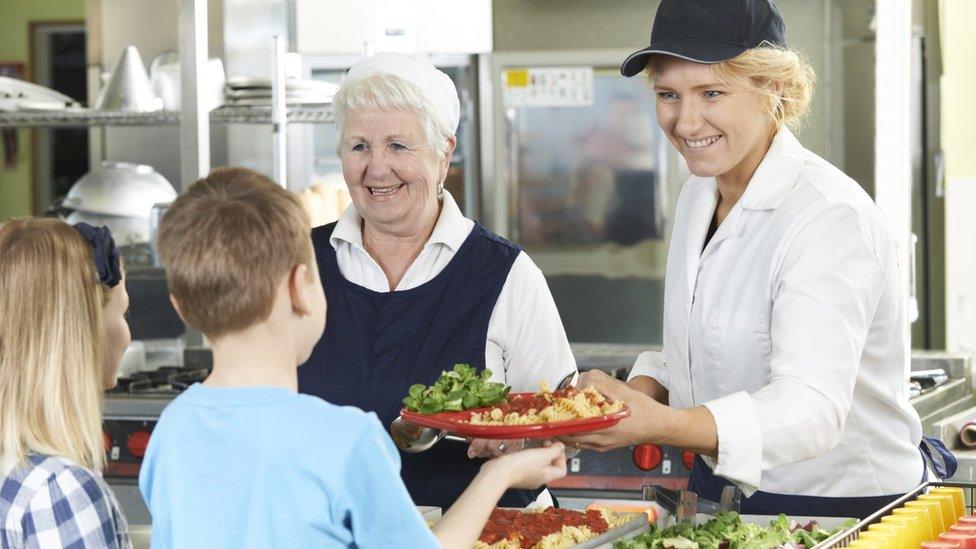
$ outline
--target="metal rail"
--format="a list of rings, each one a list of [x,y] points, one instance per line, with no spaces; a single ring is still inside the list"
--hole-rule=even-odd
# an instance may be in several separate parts
[[[34,112],[0,112],[0,128],[33,127],[120,126],[143,126],[176,125],[180,123],[181,113],[176,111],[160,111],[147,113],[110,112],[81,110],[66,111]],[[271,124],[272,118],[270,106],[263,107],[223,106],[210,111],[210,122],[222,124]],[[287,110],[287,120],[289,124],[299,123],[330,124],[335,121],[331,105],[321,106],[290,106]]]

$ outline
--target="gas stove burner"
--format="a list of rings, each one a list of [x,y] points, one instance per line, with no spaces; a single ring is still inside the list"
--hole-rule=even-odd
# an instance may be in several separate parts
[[[111,393],[134,394],[151,394],[172,395],[177,394],[185,390],[194,383],[201,382],[209,375],[209,371],[205,368],[194,366],[181,367],[177,366],[164,366],[154,371],[141,372],[135,373],[127,377],[119,377],[117,386],[110,391]]]

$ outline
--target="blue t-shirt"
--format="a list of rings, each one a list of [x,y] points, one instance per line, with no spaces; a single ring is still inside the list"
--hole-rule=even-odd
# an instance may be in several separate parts
[[[283,388],[215,388],[197,384],[185,391],[165,409],[153,431],[138,483],[152,516],[152,544],[154,548],[381,547],[440,547],[437,541],[414,506],[399,476],[400,457],[374,414],[349,407],[339,407],[312,396],[298,394]]]

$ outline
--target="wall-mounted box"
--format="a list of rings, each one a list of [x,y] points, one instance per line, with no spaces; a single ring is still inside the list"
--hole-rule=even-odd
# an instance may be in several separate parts
[[[295,6],[296,45],[299,53],[311,55],[363,55],[369,43],[372,51],[402,50],[436,54],[467,54],[488,53],[492,51],[492,8],[490,0],[329,0],[297,0]]]

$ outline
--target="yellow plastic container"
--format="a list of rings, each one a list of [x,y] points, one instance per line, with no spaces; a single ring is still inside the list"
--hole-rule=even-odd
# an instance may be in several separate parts
[[[926,501],[936,501],[940,503],[941,507],[944,525],[946,530],[957,522],[959,515],[956,514],[954,499],[952,495],[941,493],[930,493],[918,496],[917,500]]]
[[[941,502],[937,500],[915,500],[904,503],[904,507],[909,508],[920,508],[929,510],[930,521],[932,526],[933,540],[939,538],[937,536],[948,529],[944,522]]]
[[[847,547],[851,548],[864,549],[886,549],[886,545],[884,543],[862,539],[857,539],[850,542]]]
[[[922,542],[935,540],[938,536],[933,531],[933,522],[930,517],[930,509],[922,507],[901,507],[893,510],[891,516],[895,517],[900,516],[915,517]]]
[[[892,537],[892,549],[918,549],[919,544],[912,545],[910,536],[907,525],[903,523],[890,523],[876,523],[869,526],[868,532],[881,532],[890,534]]]
[[[953,498],[955,516],[957,517],[956,522],[958,522],[958,518],[964,516],[966,513],[964,491],[962,487],[935,487],[930,489],[929,493],[940,494],[950,494]]]
[[[929,541],[923,537],[924,533],[922,526],[920,517],[916,514],[892,514],[884,516],[880,520],[880,524],[898,524],[904,526],[909,544],[914,548],[918,548],[923,541]]]
[[[879,543],[884,547],[901,549],[902,547],[899,543],[899,541],[894,533],[889,531],[871,530],[860,532],[857,539]]]

